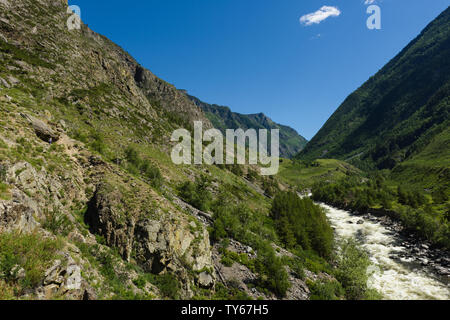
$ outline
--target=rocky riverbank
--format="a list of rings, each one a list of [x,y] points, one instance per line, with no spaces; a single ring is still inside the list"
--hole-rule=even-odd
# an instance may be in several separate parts
[[[436,300],[445,300],[450,298],[448,270],[448,254],[425,241],[417,239],[414,235],[407,234],[400,223],[385,216],[378,216],[372,213],[361,214],[321,204],[327,212],[327,216],[335,231],[336,239],[356,238],[363,249],[367,252],[372,263],[370,270],[369,286],[383,294],[385,299],[394,300],[420,300],[425,299]]]
[[[450,284],[450,251],[437,247],[432,243],[422,238],[415,233],[405,228],[399,219],[398,214],[394,211],[381,208],[377,209],[370,209],[365,213],[358,212],[347,206],[338,203],[334,203],[330,205],[339,209],[348,211],[353,215],[363,218],[357,223],[362,223],[366,220],[379,223],[395,234],[398,239],[398,244],[406,248],[406,252],[399,254],[397,258],[404,262],[414,263],[420,266],[428,268],[431,272],[446,282]]]
[[[405,248],[404,252],[395,255],[392,257],[408,263],[414,263],[428,269],[437,275],[448,284],[450,283],[450,253],[443,249],[437,248],[430,242],[419,238],[415,235],[407,231],[400,222],[396,221],[392,218],[387,216],[382,216],[377,212],[370,212],[360,216],[364,219],[379,223],[389,230],[394,233],[397,239],[397,244]]]

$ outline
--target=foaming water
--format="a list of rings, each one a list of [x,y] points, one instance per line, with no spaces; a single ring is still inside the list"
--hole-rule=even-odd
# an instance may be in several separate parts
[[[346,211],[334,208],[327,205],[321,204],[326,210],[331,224],[335,229],[337,238],[357,238],[361,243],[363,248],[367,250],[373,265],[371,268],[372,274],[369,280],[369,287],[376,289],[384,295],[385,299],[396,300],[418,300],[429,299],[446,300],[450,299],[450,287],[428,273],[420,265],[414,264],[413,259],[394,259],[399,253],[406,252],[406,248],[400,246],[395,234],[379,223],[367,220],[362,224],[358,224],[363,218],[357,217]]]

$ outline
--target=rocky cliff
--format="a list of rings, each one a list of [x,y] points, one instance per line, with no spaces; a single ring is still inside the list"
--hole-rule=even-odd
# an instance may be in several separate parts
[[[114,288],[109,288],[105,276],[96,264],[100,258],[92,252],[91,247],[99,246],[106,256],[114,258],[116,250],[125,263],[136,265],[139,270],[134,273],[127,272],[132,294],[159,297],[158,288],[140,289],[132,282],[146,272],[154,274],[172,273],[183,283],[181,297],[193,296],[189,284],[201,280],[201,286],[213,287],[215,280],[208,234],[202,224],[173,206],[168,200],[154,192],[151,187],[115,165],[108,163],[95,153],[110,141],[119,142],[118,150],[133,142],[167,142],[169,135],[163,134],[181,121],[187,123],[195,119],[209,123],[200,109],[172,86],[142,67],[128,54],[105,38],[95,33],[84,25],[78,30],[69,31],[66,26],[67,15],[67,1],[14,1],[2,0],[0,4],[1,17],[0,22],[1,65],[0,70],[1,99],[0,164],[2,175],[2,194],[0,200],[0,232],[24,232],[64,243],[57,254],[46,262],[47,269],[41,272],[42,280],[33,292],[25,290],[20,294],[38,298],[49,298],[61,294],[65,297],[82,298],[97,290],[95,295],[107,297],[114,293]],[[167,120],[174,111],[181,115],[171,123]],[[91,281],[82,278],[80,274],[90,275],[94,269]],[[86,248],[85,253],[76,246]]]
[[[66,0],[0,0],[0,299],[147,299],[234,298],[233,274],[218,277],[222,254],[214,251],[210,234],[219,216],[208,211],[212,205],[203,207],[198,198],[210,204],[247,205],[252,223],[235,235],[250,243],[276,240],[272,224],[266,221],[271,200],[266,194],[280,188],[276,179],[260,177],[252,167],[234,168],[211,166],[175,166],[170,159],[170,135],[175,128],[190,126],[193,120],[202,120],[205,128],[212,126],[201,109],[185,95],[141,66],[121,48],[82,24],[80,29],[68,30],[66,23],[69,17]],[[305,282],[291,272],[291,298],[302,299],[309,297]],[[278,297],[254,286],[241,291],[254,297]],[[183,200],[178,194],[182,188],[192,193]],[[262,278],[255,268],[249,280]],[[252,252],[247,257],[254,260],[259,255]]]

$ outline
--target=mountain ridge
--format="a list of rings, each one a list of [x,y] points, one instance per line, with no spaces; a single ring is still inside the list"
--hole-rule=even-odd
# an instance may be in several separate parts
[[[273,195],[281,189],[276,178],[259,176],[256,166],[175,165],[171,158],[171,148],[177,144],[170,139],[174,130],[191,126],[193,120],[204,121],[204,128],[213,127],[202,110],[174,87],[145,69],[120,47],[82,24],[80,29],[68,30],[66,22],[69,17],[66,0],[39,1],[33,0],[0,0],[0,166],[0,299],[118,299],[122,300],[135,299],[308,299],[311,295],[304,277],[287,271],[290,266],[304,272],[298,256],[281,248],[275,251],[278,230],[269,214]],[[308,277],[314,279],[330,268],[327,261],[313,254],[308,259],[318,263]],[[308,207],[315,210],[318,219],[325,214],[309,200]],[[312,239],[323,233],[318,229],[307,231]],[[329,254],[333,247],[327,245],[321,255]],[[325,228],[327,239],[332,237],[331,228]],[[299,206],[297,215],[306,215]],[[268,282],[267,274],[277,280]]]
[[[296,156],[301,159],[334,158],[348,161],[363,169],[398,169],[402,164],[415,159],[434,141],[447,141],[449,121],[450,67],[450,6],[433,21],[411,42],[379,71],[354,92],[350,94],[303,150]],[[443,169],[448,168],[449,149],[445,148],[429,166]],[[448,171],[443,178],[448,177]]]
[[[293,128],[274,122],[273,120],[263,113],[249,114],[245,114],[233,112],[230,107],[206,103],[184,91],[187,95],[196,105],[202,109],[206,116],[211,122],[213,126],[225,133],[225,129],[241,129],[246,130],[251,128],[256,130],[261,129],[280,129],[280,157],[291,158],[305,147],[307,140],[303,137]]]

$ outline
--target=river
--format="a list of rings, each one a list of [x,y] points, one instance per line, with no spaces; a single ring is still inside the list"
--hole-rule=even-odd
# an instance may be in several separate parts
[[[450,299],[450,288],[447,281],[432,273],[429,269],[417,262],[417,258],[413,257],[404,245],[404,240],[400,238],[400,235],[384,226],[380,223],[354,215],[347,211],[337,209],[324,204],[320,205],[326,209],[328,217],[332,226],[335,230],[337,239],[350,238],[356,238],[368,253],[373,264],[370,268],[372,274],[368,282],[369,287],[376,289],[383,295],[385,299],[394,300],[428,300],[432,299],[441,300],[446,300]]]

